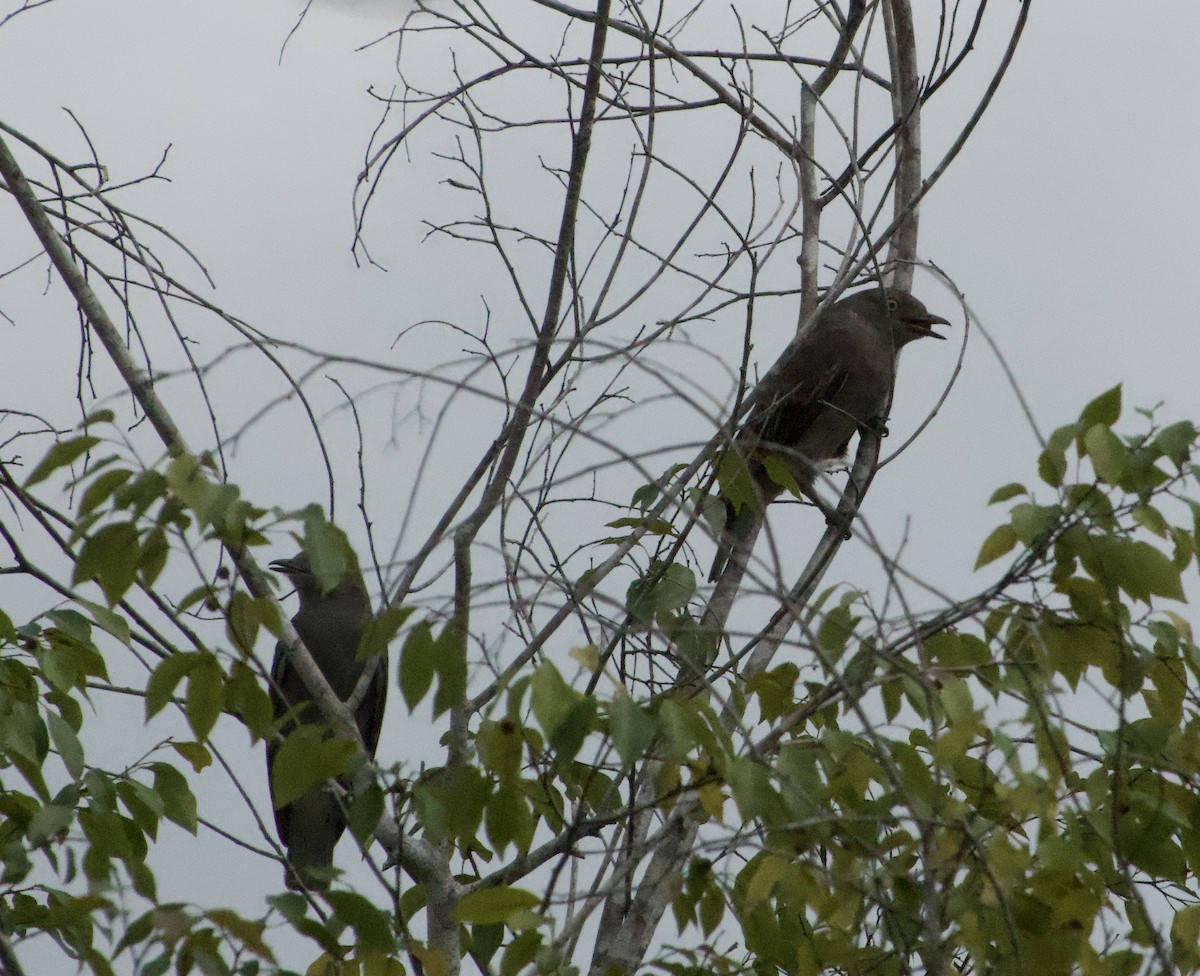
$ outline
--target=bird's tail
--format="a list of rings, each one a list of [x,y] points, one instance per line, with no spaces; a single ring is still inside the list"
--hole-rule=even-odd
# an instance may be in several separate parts
[[[744,562],[748,554],[746,551],[757,534],[762,514],[757,506],[749,503],[742,504],[740,511],[736,511],[730,501],[725,501],[725,524],[717,542],[717,553],[708,577],[709,582],[716,582],[724,573],[735,556]]]
[[[332,872],[334,849],[345,828],[345,821],[337,797],[321,786],[313,788],[289,806],[288,812],[291,819],[287,847],[288,866],[285,872],[285,883],[290,889],[299,890],[301,880],[304,886],[313,890],[328,889]]]

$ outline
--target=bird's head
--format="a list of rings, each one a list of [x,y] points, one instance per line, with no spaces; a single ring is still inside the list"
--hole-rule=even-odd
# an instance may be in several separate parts
[[[275,560],[270,563],[268,568],[277,573],[286,577],[295,588],[302,603],[310,599],[314,600],[336,595],[349,590],[366,592],[357,563],[347,566],[345,573],[339,583],[327,592],[323,589],[319,578],[313,569],[311,560],[308,554],[302,551],[293,557]]]
[[[868,317],[876,321],[887,321],[891,328],[894,343],[899,347],[915,339],[926,337],[946,339],[932,328],[936,324],[950,325],[948,320],[927,310],[921,301],[905,291],[875,287],[856,294],[852,298],[862,303],[868,309]]]

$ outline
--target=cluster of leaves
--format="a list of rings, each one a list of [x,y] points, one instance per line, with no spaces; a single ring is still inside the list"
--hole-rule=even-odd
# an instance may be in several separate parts
[[[877,622],[858,619],[854,597],[842,601],[809,636],[824,678],[799,684],[800,669],[788,662],[750,680],[734,702],[757,704],[759,718],[776,728],[738,762],[713,759],[711,787],[735,799],[742,825],[755,828],[757,850],[729,877],[707,858],[694,858],[675,906],[676,922],[717,938],[723,903],[736,915],[750,963],[760,972],[903,972],[915,965],[944,971],[953,963],[992,973],[1130,973],[1147,970],[1200,971],[1200,896],[1189,881],[1200,869],[1200,655],[1187,620],[1158,602],[1184,600],[1185,576],[1200,555],[1200,506],[1184,494],[1198,472],[1187,462],[1198,431],[1188,421],[1121,438],[1113,429],[1120,415],[1119,387],[1093,400],[1074,423],[1055,431],[1039,461],[1039,473],[1057,497],[1043,504],[1019,484],[1001,489],[992,501],[1020,500],[982,548],[980,566],[1022,547],[1005,578],[974,604],[884,636]],[[711,952],[705,966],[732,969],[748,959]],[[973,616],[979,629],[959,626]]]
[[[855,593],[809,615],[812,668],[788,662],[729,685],[722,709],[704,695],[664,694],[645,701],[594,692],[602,667],[594,647],[576,650],[589,686],[579,691],[548,658],[506,683],[502,709],[473,723],[444,766],[425,770],[394,794],[404,828],[457,855],[466,891],[454,914],[476,963],[507,976],[536,964],[544,973],[569,970],[549,940],[550,906],[518,870],[489,878],[486,865],[536,856],[539,840],[567,856],[578,840],[610,834],[628,815],[634,781],[652,783],[652,809],[666,817],[684,810],[701,832],[672,900],[676,927],[703,945],[679,950],[669,965],[801,974],[971,965],[981,972],[1130,973],[1152,966],[1200,971],[1200,901],[1189,881],[1200,868],[1200,655],[1187,621],[1160,601],[1180,602],[1200,551],[1200,505],[1187,497],[1196,427],[1185,422],[1121,437],[1119,388],[1101,396],[1050,438],[1037,466],[1054,499],[1009,484],[992,501],[1015,503],[980,552],[980,566],[1013,556],[1004,578],[974,602],[918,624],[884,627]],[[266,920],[160,904],[147,858],[165,818],[195,833],[198,811],[185,774],[159,750],[119,773],[86,762],[88,683],[108,680],[97,629],[124,646],[147,634],[129,591],[155,590],[174,540],[241,546],[261,541],[266,513],[212,480],[197,458],[172,457],[164,475],[123,464],[116,455],[95,462],[80,483],[73,531],[74,585],[97,582],[103,605],[66,591],[69,602],[18,628],[0,611],[0,762],[24,782],[4,781],[0,923],[8,933],[46,932],[97,973],[113,971],[96,933],[124,920],[116,950],[140,953],[140,972],[251,972],[274,958],[263,937]],[[209,735],[222,714],[238,718],[256,739],[273,733],[273,715],[250,651],[261,631],[280,633],[273,605],[235,588],[205,584],[178,603],[222,611],[230,651],[152,645],[161,658],[146,681],[146,716],[179,706],[195,738],[170,746],[196,772],[211,762]],[[395,917],[352,892],[330,892],[322,920],[298,894],[280,895],[270,906],[331,959],[363,971],[396,972],[396,945],[422,955],[398,923],[422,910],[428,892],[417,884],[404,892]],[[435,717],[464,706],[468,683],[465,627],[453,618],[436,633],[428,622],[408,628],[398,678],[410,712],[431,697]],[[628,588],[628,616],[686,640],[696,579],[683,566],[660,560]],[[346,745],[300,729],[281,745],[280,795],[290,797],[346,768]],[[346,569],[345,539],[312,509],[299,515],[315,566],[335,581]],[[59,442],[25,482],[26,492],[102,443],[90,432]],[[364,842],[385,808],[378,786],[355,793],[350,828]],[[377,619],[364,652],[381,653],[409,617],[405,609]],[[130,921],[118,896],[117,867],[152,908]],[[30,882],[39,856],[59,884]]]
[[[1105,393],[1051,437],[1037,467],[1056,497],[1044,503],[1019,484],[999,490],[992,502],[1019,500],[981,549],[980,566],[1021,548],[1003,579],[973,603],[920,624],[886,629],[864,613],[862,595],[849,594],[810,620],[815,679],[789,661],[732,687],[724,715],[703,699],[666,695],[642,704],[620,692],[609,700],[574,689],[548,661],[510,687],[506,718],[481,724],[475,738],[480,762],[443,783],[437,770],[414,787],[415,819],[430,836],[451,836],[464,857],[501,857],[509,844],[526,854],[538,826],[586,837],[625,813],[622,775],[634,770],[654,777],[658,810],[667,816],[685,796],[695,800],[688,817],[702,822],[702,848],[683,869],[672,910],[681,935],[692,928],[711,945],[679,950],[672,967],[769,973],[895,972],[960,965],[995,973],[1130,973],[1170,964],[1184,973],[1200,970],[1200,900],[1188,881],[1200,868],[1199,652],[1186,619],[1158,602],[1184,600],[1185,577],[1200,552],[1200,507],[1184,495],[1196,474],[1188,459],[1198,431],[1188,421],[1121,438],[1119,389]],[[504,887],[477,890],[461,911],[490,960],[502,920],[517,934],[508,949],[531,959],[533,892]],[[655,565],[629,588],[630,618],[677,628],[695,581],[681,565]],[[716,948],[724,938],[740,944],[736,952]]]
[[[68,482],[78,501],[61,545],[73,561],[71,588],[60,591],[68,602],[19,626],[0,608],[0,769],[17,770],[27,788],[6,778],[0,793],[3,876],[0,880],[0,927],[19,936],[44,931],[95,973],[112,973],[115,956],[135,954],[138,971],[153,976],[174,966],[177,972],[252,972],[275,958],[263,938],[267,919],[248,920],[225,908],[202,912],[160,903],[149,857],[164,818],[195,834],[199,823],[196,798],[181,767],[199,773],[212,763],[210,735],[222,714],[236,717],[256,740],[277,733],[274,715],[253,650],[261,631],[280,636],[279,616],[272,603],[233,585],[225,571],[173,602],[165,597],[163,571],[173,548],[190,551],[214,539],[229,548],[261,544],[265,518],[300,521],[316,573],[340,578],[349,547],[316,506],[294,515],[257,509],[240,497],[237,487],[214,481],[210,462],[182,454],[167,461],[163,472],[131,464],[118,452],[100,455],[105,442],[97,433],[114,420],[108,411],[88,417],[81,432],[57,441],[20,487],[6,481],[7,488],[34,507],[32,490],[86,458],[85,474]],[[178,707],[195,738],[161,743],[130,767],[113,772],[87,762],[85,716],[95,704],[88,682],[109,682],[109,670],[97,629],[128,650],[136,647],[157,657],[143,692],[147,722],[167,707]],[[332,899],[325,921],[308,919],[305,899],[287,893],[271,906],[326,952],[388,972],[396,941],[387,915],[354,894]],[[145,594],[176,621],[189,612],[221,613],[230,651],[206,646],[189,626],[190,646],[173,647],[148,620]],[[281,780],[285,798],[343,770],[351,749],[317,735],[316,752],[336,750],[335,763],[315,762],[300,729],[281,751],[304,755]],[[382,812],[382,793],[377,787],[356,800],[351,825],[366,837]],[[388,613],[371,625],[365,653],[382,653],[407,614]],[[127,889],[154,906],[136,917],[126,908]],[[79,590],[91,581],[99,587],[104,602],[89,601]],[[347,957],[338,937],[348,929],[355,935],[353,954]],[[35,860],[39,855],[57,884],[47,883]]]
[[[107,951],[97,945],[97,921],[117,915],[118,903],[110,894],[113,868],[120,863],[134,890],[148,900],[156,900],[156,880],[146,861],[164,818],[194,834],[197,829],[197,803],[183,774],[170,762],[148,759],[115,773],[86,762],[84,723],[88,679],[106,679],[105,661],[95,642],[92,622],[76,610],[63,607],[19,628],[0,610],[0,768],[18,771],[27,787],[21,790],[7,777],[0,798],[3,822],[0,832],[4,869],[0,884],[0,917],[7,932],[44,931],[97,973],[112,972]],[[28,883],[40,856],[62,885]],[[82,895],[72,891],[81,875],[91,889]],[[77,830],[85,840],[81,847],[69,842],[70,833]]]
[[[531,961],[550,972],[562,963],[545,957],[546,902],[537,893],[509,883],[493,884],[479,868],[514,851],[527,856],[540,835],[572,839],[599,835],[628,815],[628,776],[651,777],[657,811],[668,816],[686,799],[689,820],[702,822],[701,848],[682,869],[673,915],[681,934],[694,928],[706,945],[679,950],[672,966],[771,973],[892,972],[957,963],[993,973],[1133,972],[1169,958],[1182,972],[1199,969],[1200,900],[1185,885],[1200,865],[1200,746],[1192,681],[1200,677],[1200,657],[1185,619],[1154,601],[1183,599],[1184,575],[1197,556],[1196,507],[1183,496],[1196,429],[1186,422],[1124,439],[1114,432],[1121,395],[1114,389],[1051,437],[1038,469],[1057,497],[1041,504],[1022,486],[1007,486],[993,501],[1020,499],[981,550],[981,566],[1021,547],[1008,574],[969,608],[885,632],[853,593],[811,618],[815,679],[789,661],[730,688],[726,710],[703,698],[665,694],[647,702],[577,690],[549,660],[509,684],[504,716],[484,719],[473,731],[474,761],[428,770],[412,784],[403,809],[425,838],[454,845],[476,882],[456,912],[481,967],[504,945],[499,972],[511,976]],[[441,636],[414,630],[402,653],[401,684],[414,709],[440,677],[435,713],[455,705],[462,648],[449,624]],[[632,619],[679,630],[696,583],[684,566],[654,564],[629,590],[626,609]],[[600,666],[594,648],[576,652],[587,676]],[[1182,903],[1169,907],[1150,892],[1173,885]],[[716,948],[733,920],[737,952]],[[406,897],[406,915],[423,904],[419,886]],[[1171,524],[1169,509],[1186,513],[1188,525]]]

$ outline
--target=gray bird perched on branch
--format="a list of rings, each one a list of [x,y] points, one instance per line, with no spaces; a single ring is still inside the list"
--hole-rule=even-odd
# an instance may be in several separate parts
[[[709,580],[714,581],[723,574],[738,544],[751,545],[766,506],[780,494],[789,476],[807,494],[822,463],[844,456],[852,435],[864,428],[883,424],[895,381],[897,356],[903,345],[922,337],[945,339],[931,328],[949,321],[928,311],[922,303],[908,293],[876,286],[841,299],[826,309],[804,333],[793,340],[750,395],[751,408],[721,466],[722,493],[725,497],[726,518]],[[746,474],[753,489],[732,500],[727,485],[740,479],[744,486]]]
[[[385,661],[360,661],[356,655],[365,629],[373,614],[358,563],[352,561],[338,585],[324,593],[307,554],[303,552],[292,558],[273,561],[269,568],[287,577],[295,587],[301,606],[291,622],[339,700],[348,701],[368,665],[375,670],[354,717],[368,754],[374,756],[380,733],[388,682]],[[276,806],[274,783],[270,785],[278,835],[287,850],[289,866],[285,871],[285,883],[291,888],[325,889],[328,885],[334,849],[347,825],[340,801],[322,782],[282,808]],[[290,713],[292,717],[281,730],[285,736],[301,725],[326,725],[293,663],[289,651],[281,642],[277,647],[272,667],[270,692],[276,720]],[[268,782],[280,745],[277,740],[267,743]]]

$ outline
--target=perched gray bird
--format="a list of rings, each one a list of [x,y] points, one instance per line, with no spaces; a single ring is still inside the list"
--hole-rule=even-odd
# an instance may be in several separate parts
[[[371,607],[360,570],[355,562],[331,591],[323,592],[306,553],[294,557],[271,562],[270,569],[287,577],[295,587],[301,605],[292,620],[293,625],[336,695],[343,701],[349,699],[369,662],[358,661],[356,654],[365,629],[371,617]],[[338,799],[321,783],[293,802],[274,810],[278,834],[287,851],[289,867],[284,874],[288,888],[322,889],[328,886],[328,876],[311,869],[331,869],[334,849],[347,825]],[[271,698],[277,720],[298,705],[302,706],[282,730],[285,735],[299,724],[325,724],[305,685],[293,665],[288,650],[281,642],[277,647],[272,667]],[[388,683],[386,662],[376,662],[371,683],[356,712],[356,722],[368,753],[373,756],[378,742]],[[277,741],[267,743],[268,781],[279,746]]]
[[[709,580],[714,582],[724,571],[737,545],[756,532],[764,509],[784,488],[769,475],[766,461],[775,455],[807,493],[822,463],[844,456],[851,437],[862,428],[883,423],[895,380],[897,355],[906,343],[925,336],[942,339],[931,327],[949,321],[928,311],[921,302],[906,292],[873,287],[841,299],[823,312],[809,329],[788,346],[750,395],[752,406],[730,447],[744,459],[760,505],[745,503],[738,509],[726,498],[726,520]]]

